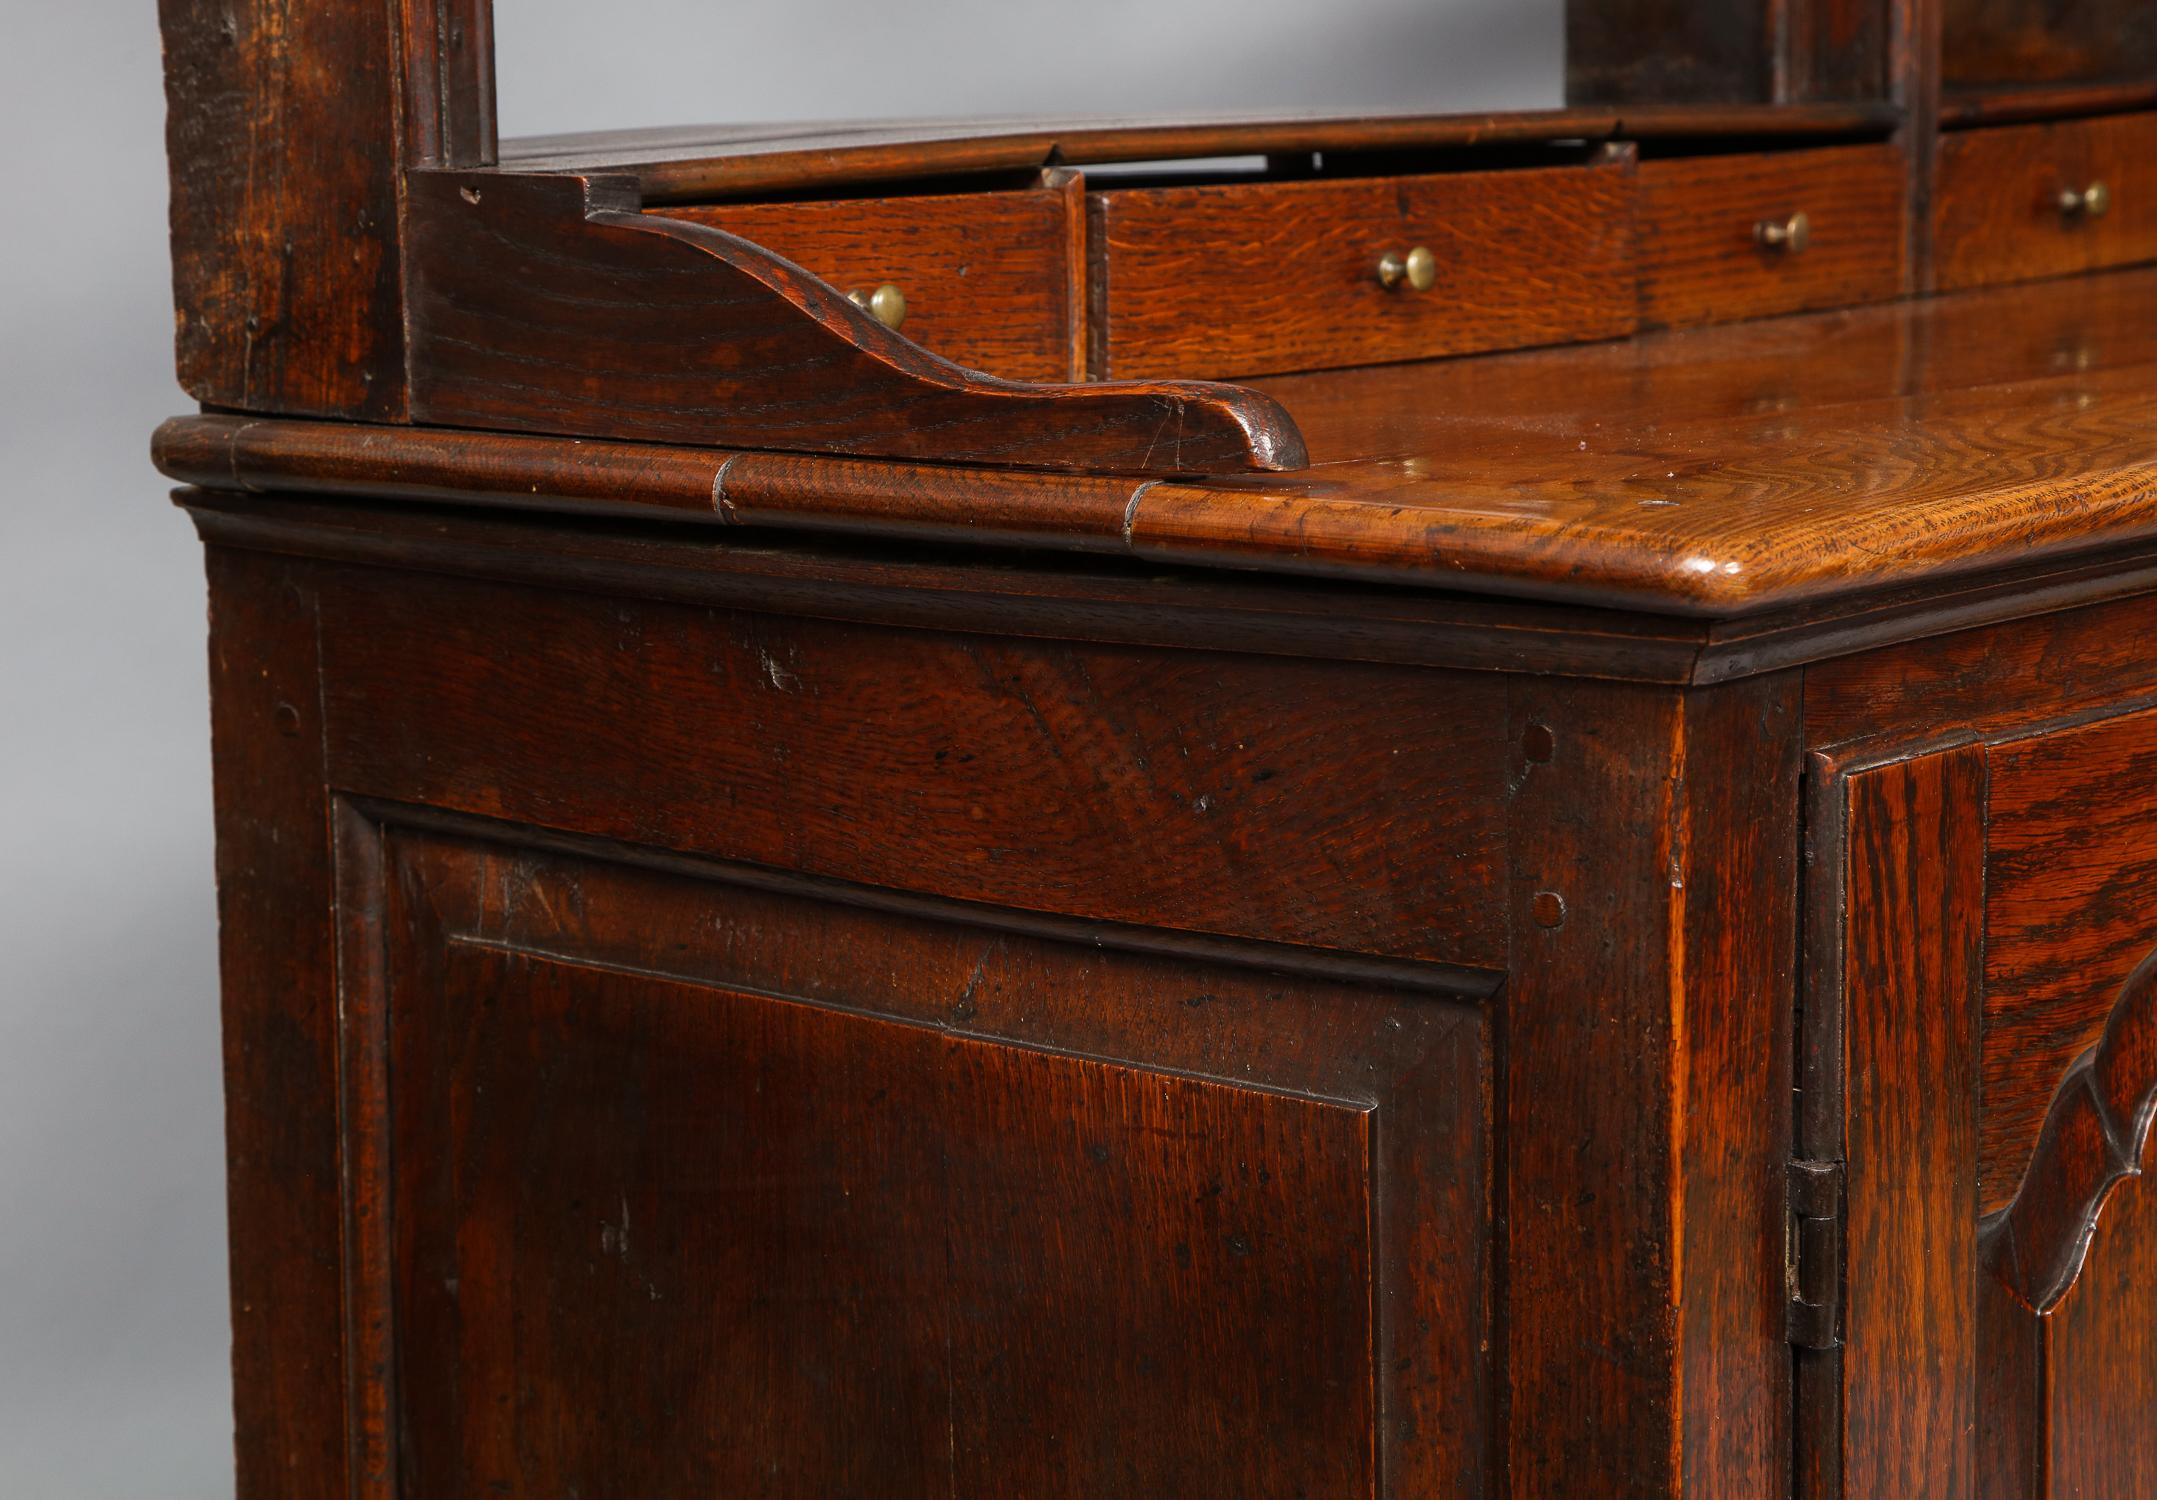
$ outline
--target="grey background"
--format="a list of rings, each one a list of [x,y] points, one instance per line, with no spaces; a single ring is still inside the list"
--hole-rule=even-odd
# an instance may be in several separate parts
[[[107,1500],[230,1495],[221,1136],[201,570],[195,541],[145,458],[148,432],[185,403],[171,376],[161,80],[154,0],[0,0],[0,135],[14,145],[0,226],[0,451],[9,488],[0,503],[0,1495],[18,1500]],[[671,0],[500,0],[501,119],[511,133],[731,119],[1376,105],[1448,110],[1556,104],[1561,91],[1561,0],[1097,0],[1083,9],[1047,0],[800,0],[756,7]]]

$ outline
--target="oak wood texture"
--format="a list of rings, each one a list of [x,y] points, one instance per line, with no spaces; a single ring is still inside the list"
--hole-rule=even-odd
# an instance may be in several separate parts
[[[1480,1125],[1483,1026],[1473,1005],[969,927],[962,911],[925,921],[858,905],[846,891],[775,891],[745,873],[531,849],[506,828],[409,829],[383,809],[396,1113],[388,1159],[409,1164],[390,1188],[411,1440],[403,1449],[402,1494],[572,1483],[593,1496],[707,1484],[785,1494],[988,1492],[1023,1483],[1030,1493],[1272,1491],[1281,1478],[1334,1494],[1372,1491],[1371,1402],[1460,1387],[1478,1338],[1479,1172],[1469,1170]],[[1306,1045],[1232,1074],[1218,1060],[1295,1016]],[[1463,1297],[1403,1301],[1402,1269],[1442,1257]],[[1444,1438],[1426,1429],[1421,1445],[1384,1444],[1412,1484]],[[646,1424],[633,1454],[617,1440],[630,1422]],[[696,1332],[726,1329],[723,1359]],[[1377,1367],[1381,1334],[1398,1356]]]
[[[871,291],[884,282],[899,285],[907,300],[903,336],[960,365],[1015,380],[1068,381],[1083,379],[1086,315],[1083,260],[1078,248],[1084,236],[1082,183],[1073,175],[1067,183],[1028,190],[763,204],[685,205],[663,210],[667,218],[702,224],[748,239],[844,291]]]
[[[1709,695],[1654,693],[1523,676],[1512,683],[1510,730],[1518,748],[1511,816],[1514,949],[1506,997],[1510,1383],[1507,1411],[1512,1495],[1564,1497],[1590,1485],[1625,1494],[1773,1493],[1788,1466],[1789,1356],[1783,1341],[1782,1183],[1792,1132],[1789,1098],[1796,836],[1795,679],[1767,678]],[[1532,1114],[1550,1096],[1578,1101],[1578,1128],[1558,1132]],[[1738,918],[1740,891],[1762,899]]]
[[[1197,384],[1030,386],[965,371],[896,335],[833,288],[747,242],[713,229],[643,214],[623,184],[591,179],[424,172],[411,174],[413,411],[420,421],[455,426],[963,461],[1019,462],[1137,474],[1300,466],[1304,449],[1292,424],[1272,401],[1240,388]]]
[[[1834,1357],[1836,1388],[1814,1421],[1825,1493],[1881,1500],[1911,1494],[1968,1494],[1974,1478],[1970,1437],[1976,1418],[1978,1360],[1972,1298],[1976,1275],[1977,1030],[1982,978],[1985,756],[1981,747],[1965,747],[1862,771],[1845,781],[1847,907],[1820,920],[1840,922],[1848,1073],[1840,1085],[1848,1200],[1846,1344]],[[1801,1088],[1831,1086],[1833,1081],[1807,1077]]]
[[[2098,1041],[2065,1072],[2049,1105],[2031,1160],[2011,1201],[1988,1220],[1981,1246],[1985,1272],[2001,1280],[2023,1305],[2040,1314],[2051,1312],[2073,1287],[2083,1267],[2092,1232],[2110,1195],[2124,1179],[2139,1175],[2150,1123],[2157,1101],[2157,952],[2146,954],[2121,986]]]
[[[337,576],[327,698],[338,783],[352,791],[633,841],[1007,906],[1480,967],[1503,958],[1501,679],[1435,673],[1388,692],[1380,669],[892,632],[458,581],[433,583],[354,570]],[[1332,776],[1336,758],[1349,752],[1385,762],[1401,778],[1380,808]],[[621,757],[618,716],[665,703],[665,717],[638,723],[635,757]],[[548,639],[550,651],[503,660],[496,640]],[[1441,829],[1449,855],[1435,864],[1424,853]],[[1297,723],[1286,705],[1308,695],[1314,711]],[[1127,851],[1143,845],[1157,856],[1134,866]],[[604,782],[589,774],[603,760],[618,769]]]
[[[1898,108],[1874,98],[1769,107],[1745,103],[1671,104],[1490,113],[1384,115],[1264,111],[1213,118],[919,119],[790,125],[692,126],[521,138],[503,143],[502,162],[521,171],[632,176],[650,203],[676,203],[942,177],[1193,158],[1345,152],[1413,153],[1474,147],[1624,140],[1754,139],[1884,135],[1901,120]]]
[[[1909,589],[1944,604],[1948,581],[2006,568],[2065,567],[2080,553],[2142,545],[2157,536],[2157,405],[2157,274],[2126,272],[1910,303],[1674,332],[1617,344],[1263,381],[1308,439],[1316,468],[1264,480],[1157,484],[689,451],[672,445],[578,444],[206,421],[170,425],[159,439],[160,463],[176,478],[223,488],[320,490],[696,512],[766,527],[1131,553],[1154,561],[1388,581],[1703,618],[1755,619]]]
[[[1640,315],[1646,326],[1685,325],[1889,300],[1900,293],[1904,276],[1904,161],[1891,146],[1859,146],[1810,151],[1678,158],[1643,162],[1638,170]],[[1801,212],[1809,221],[1809,243],[1797,251],[1764,245],[1757,231],[1765,223],[1784,224]]]
[[[2118,982],[2157,942],[2147,911],[2134,899],[2157,852],[2157,815],[2141,794],[2157,764],[2157,716],[2144,711],[2018,741],[1995,749],[1988,849],[1985,1111],[1981,1173],[1982,1206],[1988,1213],[2006,1206],[2025,1176],[2038,1131],[2071,1064],[2113,1027],[2123,1004],[2147,1010],[2148,994],[2123,1003]],[[2137,1112],[2125,1106],[2117,1118],[2124,1129]],[[2047,1300],[2024,1287],[2026,1299],[2042,1307]],[[2036,1275],[2034,1251],[2024,1264]]]
[[[1626,292],[1631,235],[1629,162],[1387,179],[1105,190],[1089,195],[1098,377],[1152,377],[1168,370],[1222,377],[1377,363],[1524,345],[1592,340],[1631,331],[1633,310]],[[1437,283],[1426,292],[1383,286],[1377,264],[1385,253],[1405,254],[1413,246],[1426,246],[1438,257]],[[1486,254],[1495,243],[1509,247],[1502,259]]]
[[[487,0],[418,0],[340,17],[167,1],[181,363],[209,411],[161,429],[155,451],[209,543],[232,1205],[237,1461],[242,1499],[720,1494],[2043,1497],[2149,1490],[2157,1204],[2131,1185],[2157,1105],[2157,929],[2142,891],[2157,833],[2157,271],[2096,271],[2157,258],[2157,137],[2122,5],[2042,18],[2027,0],[1783,0],[1716,9],[1631,0],[1574,12],[1581,87],[1725,101],[1507,116],[733,128],[512,145],[495,142]],[[1260,153],[1265,179],[1086,188],[1076,164]],[[909,282],[913,334],[983,375],[880,327],[844,291]],[[1378,254],[1438,247],[1432,294],[1380,290]],[[2073,278],[1830,312],[1931,285],[1935,233],[1947,284]],[[1262,388],[1080,382],[1128,373],[1266,375]],[[1803,210],[1812,244],[1770,258],[1752,225]],[[2067,225],[2051,198],[2095,179],[2114,211]]]
[[[251,549],[680,602],[811,614],[821,618],[1042,638],[1178,647],[1479,671],[1528,671],[1671,685],[1710,685],[1953,631],[1955,642],[1983,639],[2003,622],[2033,621],[2022,634],[2047,639],[2046,617],[2081,621],[2093,601],[2127,601],[2127,624],[2077,629],[2108,667],[2070,686],[2085,697],[2136,679],[2135,663],[2119,649],[2140,627],[2136,601],[2157,581],[2157,564],[2135,554],[1993,574],[1961,586],[1918,586],[1871,598],[1724,623],[1628,614],[1457,594],[1174,568],[1107,557],[1066,557],[1047,567],[1039,554],[971,552],[844,537],[789,538],[750,531],[717,538],[701,528],[575,525],[497,505],[487,512],[182,490],[179,496],[206,540]],[[1863,703],[1885,730],[1911,709],[1910,700],[1876,681],[1835,701]],[[635,449],[596,460],[586,477],[606,474],[633,460]],[[796,493],[790,464],[768,478],[781,495]]]
[[[2022,1336],[2041,1344],[2045,1379],[2028,1387],[2016,1419],[2031,1430],[2044,1467],[2038,1471],[2054,1495],[2138,1495],[2157,1487],[2157,1448],[2146,1440],[2146,1413],[2157,1394],[2157,1352],[2147,1311],[2147,1290],[2157,1270],[2157,1199],[2140,1183],[2114,1194],[2090,1241],[2087,1264],[2071,1293],[2045,1318],[2023,1318]],[[2044,1492],[2033,1485],[2013,1497]],[[2140,1164],[2146,1173],[2152,1163],[2147,1153]]]
[[[1122,934],[1029,932],[929,902],[895,909],[863,891],[527,836],[517,829],[380,807],[394,999],[354,1008],[353,1030],[395,1036],[397,1208],[375,1231],[395,1251],[402,1316],[417,1342],[459,1341],[463,1362],[412,1355],[405,1493],[478,1488],[487,1463],[538,1485],[567,1475],[593,1495],[756,1474],[763,1492],[993,1493],[1025,1476],[1029,1493],[1146,1490],[1272,1492],[1276,1474],[1323,1475],[1329,1492],[1371,1492],[1375,1462],[1402,1488],[1483,1484],[1476,1369],[1487,1362],[1486,1022],[1474,999],[1268,971],[1233,953],[1210,959],[1125,948]],[[452,1131],[487,1151],[556,1156],[548,1169],[439,1148]],[[529,1301],[488,1291],[567,1280],[575,1297]],[[636,1455],[610,1444],[612,1428],[657,1416]],[[716,1359],[696,1331],[717,1324],[736,1353]],[[479,964],[491,970],[479,1004],[459,1001]],[[518,1122],[544,1083],[549,1123]],[[496,1404],[483,1388],[513,1380],[528,1396]],[[1371,1442],[1376,1401],[1401,1425]],[[1299,1045],[1266,1047],[1288,1025]]]
[[[2157,167],[2150,163],[2157,146],[2157,115],[2142,114],[1960,131],[1947,136],[1941,145],[1935,231],[1938,285],[1945,288],[2072,273],[2157,259]],[[2061,212],[2059,194],[2102,181],[2113,196],[2110,211],[2101,217]]]

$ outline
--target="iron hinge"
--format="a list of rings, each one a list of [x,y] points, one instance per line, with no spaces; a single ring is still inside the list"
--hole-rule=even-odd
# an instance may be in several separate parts
[[[1845,1170],[1842,1162],[1797,1160],[1790,1163],[1788,1233],[1788,1336],[1791,1343],[1805,1349],[1830,1350],[1842,1345],[1845,1272]]]

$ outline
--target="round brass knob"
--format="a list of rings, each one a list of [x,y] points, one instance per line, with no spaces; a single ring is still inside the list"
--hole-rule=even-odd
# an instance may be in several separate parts
[[[1378,276],[1381,284],[1389,290],[1409,289],[1418,292],[1428,291],[1435,285],[1437,278],[1437,261],[1434,253],[1427,247],[1417,245],[1404,254],[1388,251],[1378,262]]]
[[[1801,253],[1808,248],[1810,240],[1810,222],[1807,213],[1800,211],[1779,220],[1764,220],[1757,223],[1754,230],[1756,242],[1765,249],[1791,254]]]
[[[907,311],[906,300],[901,288],[888,282],[871,291],[855,290],[848,294],[849,299],[887,327],[896,330],[903,324]]]
[[[2108,213],[2112,203],[2112,196],[2108,185],[2102,181],[2094,181],[2082,189],[2063,189],[2058,198],[2058,206],[2064,216],[2099,219]]]

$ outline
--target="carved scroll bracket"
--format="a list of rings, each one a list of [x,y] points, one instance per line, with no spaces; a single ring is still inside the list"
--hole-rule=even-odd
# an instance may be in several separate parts
[[[913,344],[849,302],[839,290],[752,243],[709,227],[645,213],[629,178],[423,170],[409,173],[408,307],[413,417],[419,423],[694,445],[1056,468],[1144,476],[1300,468],[1307,462],[1301,435],[1278,403],[1244,387],[1193,382],[1026,385],[967,370]]]

